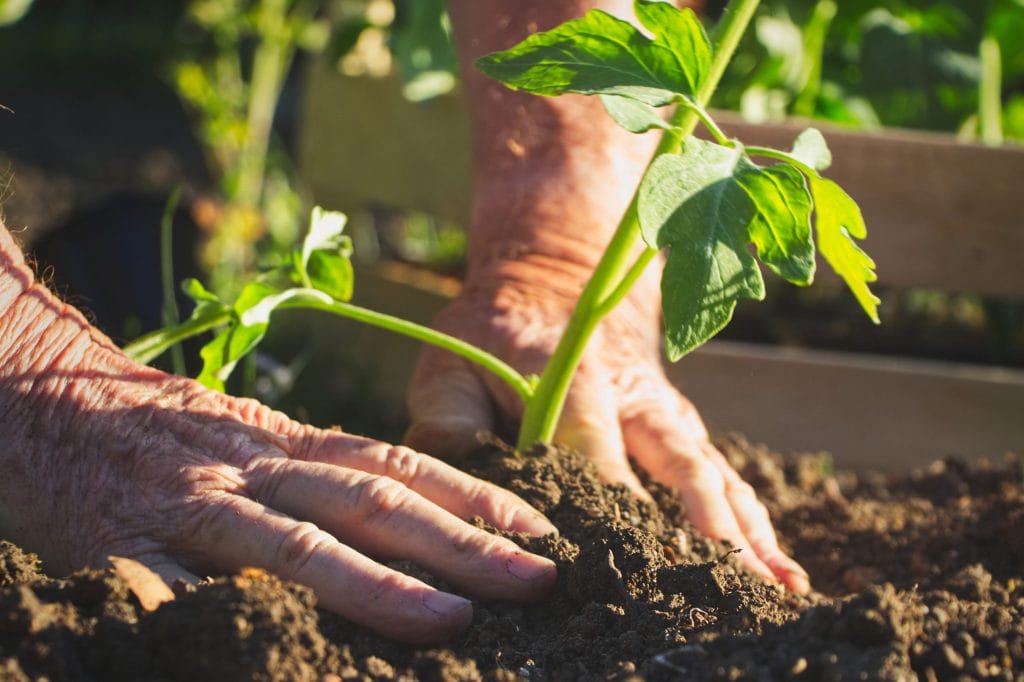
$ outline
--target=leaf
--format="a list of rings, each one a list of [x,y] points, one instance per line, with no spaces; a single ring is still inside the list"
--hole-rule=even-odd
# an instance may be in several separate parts
[[[223,304],[220,298],[205,288],[200,281],[194,278],[187,278],[182,282],[181,287],[183,293],[198,303],[206,302]]]
[[[808,128],[799,134],[794,142],[791,154],[804,163],[818,171],[823,171],[830,167],[832,162],[832,154],[823,135],[816,128]]]
[[[750,240],[756,245],[758,258],[785,280],[798,285],[807,285],[812,282],[815,269],[814,249],[811,232],[812,201],[802,173],[789,164],[778,164],[764,169],[748,162],[744,162],[736,179],[745,189],[756,210],[748,229]]]
[[[840,186],[831,180],[813,176],[810,181],[815,208],[818,245],[821,254],[839,276],[843,279],[872,321],[879,324],[877,308],[880,301],[870,290],[868,284],[877,280],[874,262],[853,240],[866,238],[866,227],[858,206]]]
[[[203,361],[203,367],[197,379],[203,385],[216,390],[223,391],[227,380],[240,359],[253,350],[265,334],[268,324],[269,312],[265,319],[259,317],[249,325],[241,322],[246,312],[279,293],[277,289],[261,282],[253,282],[243,288],[233,307],[233,319],[229,326],[200,349],[200,356]]]
[[[754,209],[744,189],[732,180],[732,172],[741,153],[721,146],[702,143],[689,144],[683,155],[664,154],[656,159],[643,179],[640,189],[638,208],[640,222],[645,238],[652,245],[671,247],[662,279],[663,313],[666,330],[666,353],[671,361],[675,361],[710,338],[729,322],[739,297],[761,299],[764,295],[764,284],[755,261],[747,249],[747,227]]]
[[[318,289],[339,300],[348,301],[352,295],[354,275],[349,258],[352,252],[351,241],[342,233],[348,219],[342,212],[326,211],[318,206],[312,210],[309,229],[296,260],[297,281],[307,287]]]
[[[601,95],[600,99],[606,111],[618,125],[632,133],[643,133],[655,128],[671,130],[672,126],[662,119],[651,106],[639,101],[625,97],[613,95]]]
[[[635,10],[640,22],[655,36],[651,39],[630,23],[600,10],[592,10],[581,18],[568,21],[549,31],[534,34],[509,50],[484,56],[476,61],[476,67],[513,89],[551,96],[570,92],[589,95],[599,94],[626,96],[656,107],[669,104],[678,94],[692,98],[710,68],[711,48],[700,22],[691,10],[679,10],[666,3],[636,0]]]

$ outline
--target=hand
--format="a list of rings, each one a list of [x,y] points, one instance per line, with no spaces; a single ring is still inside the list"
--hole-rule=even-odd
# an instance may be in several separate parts
[[[516,496],[412,450],[342,433],[305,427],[253,401],[236,399],[204,389],[197,383],[134,364],[80,317],[36,284],[0,313],[0,464],[0,533],[39,553],[51,571],[64,572],[83,565],[103,565],[110,554],[135,558],[170,580],[255,565],[314,588],[322,605],[388,636],[412,642],[435,642],[451,637],[472,620],[471,602],[378,564],[374,559],[408,558],[470,594],[485,598],[539,600],[555,580],[554,564],[461,520],[478,515],[500,529],[539,534],[556,532],[550,523]]]
[[[752,490],[711,443],[695,407],[668,383],[660,364],[659,299],[657,277],[645,276],[630,295],[603,323],[592,339],[569,394],[556,439],[588,455],[606,480],[626,484],[640,497],[650,499],[628,462],[627,452],[658,481],[677,490],[691,522],[706,536],[726,540],[741,550],[740,559],[753,571],[803,594],[810,589],[805,571],[780,550],[768,513]],[[463,293],[435,320],[438,327],[496,353],[523,373],[539,373],[553,350],[581,287],[579,273],[562,263],[559,267],[522,262],[502,263],[469,281]],[[486,372],[450,354],[432,348],[424,351],[410,388],[409,405],[413,422],[406,441],[445,456],[459,456],[474,446],[476,431],[502,429],[521,414],[522,404],[511,390]]]

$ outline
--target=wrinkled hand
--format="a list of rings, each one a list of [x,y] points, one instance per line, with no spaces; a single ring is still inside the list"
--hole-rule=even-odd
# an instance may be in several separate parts
[[[739,558],[753,571],[803,594],[810,589],[805,571],[780,550],[768,513],[754,492],[710,442],[707,432],[693,405],[669,384],[660,365],[659,297],[657,279],[645,276],[625,301],[602,324],[593,337],[572,386],[556,438],[589,456],[606,480],[624,483],[642,498],[650,498],[629,465],[627,453],[659,481],[676,489],[691,522],[708,537],[727,540],[742,551]],[[556,345],[582,283],[571,269],[520,263],[504,263],[468,281],[465,290],[434,322],[439,328],[492,351],[524,373],[539,373]],[[451,354],[429,348],[423,354],[408,395],[413,423],[406,439],[411,445],[445,456],[458,456],[474,446],[477,430],[501,430],[522,413],[519,397],[494,377]]]
[[[516,496],[412,450],[342,433],[305,427],[253,401],[236,399],[206,390],[196,383],[133,364],[79,316],[35,285],[0,314],[0,462],[0,532],[42,555],[49,569],[64,572],[83,565],[103,565],[110,554],[138,559],[169,580],[254,565],[312,587],[325,607],[389,636],[413,642],[440,641],[462,630],[472,619],[471,603],[376,562],[385,559],[410,559],[470,594],[483,598],[540,599],[555,580],[554,564],[461,520],[478,515],[498,528],[540,534],[555,532],[550,523]]]

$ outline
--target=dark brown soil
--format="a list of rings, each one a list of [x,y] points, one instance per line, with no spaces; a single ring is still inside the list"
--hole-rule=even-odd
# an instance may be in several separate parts
[[[810,573],[819,592],[802,599],[745,574],[728,549],[695,535],[666,491],[652,487],[661,509],[639,504],[624,489],[600,485],[589,467],[573,455],[545,452],[524,455],[492,451],[469,462],[470,469],[517,492],[551,517],[563,536],[527,541],[527,546],[559,562],[559,586],[545,605],[477,604],[474,626],[449,649],[419,650],[392,644],[315,608],[312,593],[252,569],[193,587],[178,586],[176,599],[149,613],[142,610],[122,579],[110,571],[86,571],[58,581],[39,574],[34,558],[0,542],[0,680],[111,680],[526,679],[867,680],[1024,679],[1024,458],[1008,456],[1005,461],[967,466],[950,459],[904,477],[834,472],[823,457],[783,458],[733,438],[720,445],[768,503],[785,543]]]

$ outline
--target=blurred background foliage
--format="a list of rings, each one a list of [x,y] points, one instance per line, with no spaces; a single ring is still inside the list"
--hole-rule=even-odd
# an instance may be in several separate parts
[[[151,91],[170,88],[185,108],[208,171],[210,187],[183,194],[201,236],[200,259],[212,289],[227,297],[256,271],[289,251],[312,202],[294,170],[292,155],[303,60],[324,59],[349,77],[397,77],[406,100],[423,103],[458,91],[458,76],[445,0],[35,0],[0,0],[0,57],[6,65],[1,82],[49,88],[99,88],[111,82],[143,98]],[[1024,0],[765,0],[713,103],[760,122],[798,115],[865,130],[893,126],[943,131],[990,144],[1024,142]],[[917,290],[887,296],[887,319],[902,318],[913,328],[979,332],[984,338],[982,355],[999,362],[1016,363],[1021,351],[1012,349],[1024,327],[1024,305]],[[351,220],[358,257],[390,257],[457,273],[466,240],[461,227],[421,212],[374,206]],[[804,317],[823,312],[832,321],[847,317],[825,293],[780,289],[777,306],[768,306],[764,319],[738,323],[735,333],[793,342]],[[810,335],[849,339],[875,332],[828,321]],[[711,27],[725,3],[721,0],[702,2]],[[799,320],[780,331],[770,319],[785,317],[785,309]]]

